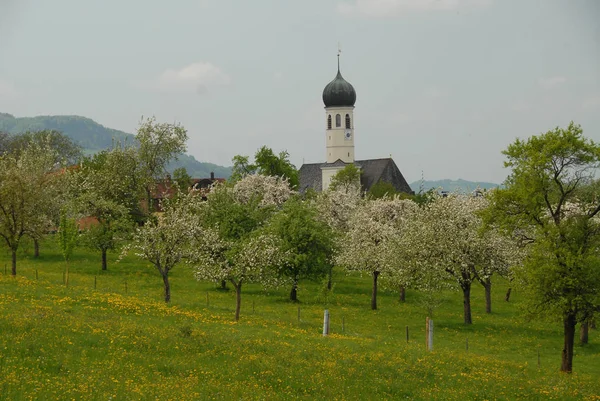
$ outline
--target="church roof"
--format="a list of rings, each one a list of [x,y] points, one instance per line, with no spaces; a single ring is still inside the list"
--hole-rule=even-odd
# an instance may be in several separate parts
[[[322,97],[325,107],[343,107],[354,106],[356,99],[356,93],[352,85],[343,78],[340,72],[339,65],[339,57],[338,60],[338,69],[336,77],[331,82],[327,84],[323,91]]]
[[[375,184],[380,181],[392,184],[397,191],[408,193],[414,193],[408,184],[392,158],[384,158],[378,159],[356,160],[354,164],[361,169],[361,185],[363,190],[367,191]],[[340,167],[347,164],[339,160],[333,163],[323,163],[303,164],[299,170],[299,188],[300,192],[304,192],[310,188],[320,192],[322,189],[322,167]]]

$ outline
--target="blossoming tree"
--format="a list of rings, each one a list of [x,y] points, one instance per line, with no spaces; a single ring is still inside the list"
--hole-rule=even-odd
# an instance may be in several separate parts
[[[162,277],[164,286],[164,298],[167,303],[171,301],[171,293],[169,279],[169,272],[178,264],[184,261],[191,261],[200,245],[203,231],[199,219],[203,205],[200,196],[196,196],[193,191],[184,196],[180,196],[171,200],[167,199],[162,205],[164,213],[157,219],[151,219],[143,226],[138,228],[134,235],[133,240],[125,250],[126,253],[130,248],[139,257],[148,261],[155,267]]]
[[[382,198],[367,201],[356,208],[348,223],[348,230],[345,236],[339,239],[337,263],[349,270],[369,273],[373,279],[371,303],[371,309],[377,310],[377,291],[378,279],[381,274],[390,274],[393,268],[394,262],[390,257],[398,231],[398,224],[412,201],[404,200],[397,198]]]
[[[231,282],[236,292],[236,304],[235,319],[239,321],[241,305],[241,293],[243,284],[249,282],[258,282],[264,284],[278,284],[278,276],[277,269],[284,263],[285,259],[276,237],[262,232],[267,221],[293,193],[286,180],[271,176],[249,175],[236,182],[233,186],[218,184],[209,193],[205,207],[201,215],[201,223],[205,230],[202,245],[195,250],[193,261],[196,279]]]
[[[405,238],[405,245],[414,250],[414,256],[425,270],[424,275],[434,287],[442,287],[446,284],[453,284],[461,289],[463,294],[464,324],[472,324],[471,301],[471,288],[473,283],[481,283],[486,290],[487,307],[491,312],[491,275],[497,272],[505,273],[510,265],[514,263],[514,249],[509,241],[494,230],[482,230],[483,222],[478,213],[488,205],[485,197],[455,194],[451,194],[445,197],[438,196],[431,202],[423,206],[422,211],[411,226]]]

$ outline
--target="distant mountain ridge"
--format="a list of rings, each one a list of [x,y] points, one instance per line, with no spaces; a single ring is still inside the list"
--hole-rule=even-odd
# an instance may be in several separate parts
[[[432,188],[436,189],[440,188],[445,191],[454,192],[469,193],[478,188],[483,189],[490,189],[499,187],[501,185],[488,182],[476,182],[464,180],[459,178],[458,180],[453,180],[447,179],[432,181],[434,180],[415,181],[410,184],[411,188],[417,193],[422,189],[425,192]]]
[[[115,141],[135,144],[135,135],[105,127],[91,119],[82,116],[70,115],[24,117],[18,118],[6,113],[0,113],[0,132],[6,132],[10,134],[16,134],[28,131],[35,131],[47,129],[60,131],[82,147],[86,153],[92,154],[111,147]],[[210,163],[197,161],[192,155],[180,154],[177,161],[170,163],[167,168],[170,172],[180,167],[185,167],[189,175],[195,178],[209,177],[211,172],[214,172],[216,177],[228,179],[231,174],[231,167],[225,167]]]

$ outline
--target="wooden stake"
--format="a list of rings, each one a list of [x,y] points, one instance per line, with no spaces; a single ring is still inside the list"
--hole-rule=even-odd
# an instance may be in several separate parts
[[[468,341],[468,337],[466,337],[466,344],[465,342],[466,348],[467,353],[469,348]]]
[[[324,314],[323,333],[323,335],[324,337],[328,335],[329,333],[329,311],[325,309]]]
[[[429,317],[426,317],[426,328],[425,332],[426,338],[426,350],[429,350],[429,343],[428,339],[429,327]]]
[[[409,326],[406,326],[406,341],[408,345],[409,339]]]
[[[98,288],[97,287],[97,276],[94,276],[94,289]]]

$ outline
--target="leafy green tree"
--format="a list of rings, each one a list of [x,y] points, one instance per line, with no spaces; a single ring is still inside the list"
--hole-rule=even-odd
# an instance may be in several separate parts
[[[60,207],[58,203],[62,200],[61,192],[64,175],[56,170],[56,156],[55,152],[48,143],[34,143],[16,153],[6,153],[0,156],[0,237],[3,238],[12,255],[12,275],[17,275],[17,251],[23,236],[36,236],[48,230],[53,224],[52,217]]]
[[[324,277],[329,271],[331,267],[334,247],[332,230],[326,223],[318,219],[316,208],[311,203],[301,200],[298,196],[288,200],[281,209],[270,221],[266,231],[279,239],[279,247],[285,255],[285,260],[280,269],[280,273],[291,280],[292,286],[290,294],[290,301],[297,301],[297,292],[299,280],[304,279],[316,279]]]
[[[263,175],[281,177],[286,179],[292,189],[297,189],[299,182],[298,172],[294,165],[289,160],[289,154],[286,150],[281,152],[276,156],[270,148],[263,146],[255,153],[254,160],[254,164],[251,164],[248,156],[242,156],[238,155],[233,158],[233,166],[231,180],[236,181],[247,175],[254,174],[259,174]]]
[[[333,176],[330,183],[329,188],[334,191],[338,190],[342,190],[346,192],[350,191],[356,188],[361,188],[360,177],[361,173],[359,169],[352,163],[347,165]]]
[[[192,183],[192,177],[188,173],[184,166],[173,170],[173,179],[177,187],[178,192],[186,194]]]
[[[36,131],[28,131],[13,135],[4,134],[0,136],[0,155],[4,152],[9,152],[18,156],[25,149],[35,144],[43,147],[47,146],[53,151],[56,165],[71,165],[77,163],[83,155],[81,147],[67,136],[60,132],[55,130],[40,130]],[[45,233],[43,230],[39,232],[30,232],[26,235],[33,239],[34,243],[34,257],[39,257],[39,243]],[[51,218],[55,224],[59,224],[59,219],[58,210],[55,210]]]
[[[60,222],[57,233],[57,238],[61,252],[66,264],[65,275],[65,284],[68,288],[69,280],[69,263],[75,247],[76,247],[79,235],[78,225],[76,219],[68,217],[64,207],[60,216]]]
[[[530,312],[534,315],[546,314],[562,320],[564,332],[561,371],[572,372],[575,331],[577,323],[587,322],[600,308],[600,221],[600,185],[595,175],[600,167],[600,146],[583,136],[581,127],[571,122],[567,128],[556,128],[544,134],[533,136],[525,140],[517,140],[503,152],[507,159],[505,166],[512,169],[502,188],[493,192],[492,221],[502,224],[509,232],[520,235],[529,248],[529,254],[522,267],[515,270],[516,279],[521,283],[528,294]]]
[[[143,221],[143,213],[140,206],[140,201],[143,197],[144,191],[143,182],[143,174],[140,170],[136,150],[132,147],[116,147],[96,154],[83,160],[79,169],[72,175],[69,186],[73,207],[84,217],[91,218],[91,222],[84,229],[83,241],[87,246],[100,252],[102,260],[101,265],[103,270],[107,270],[107,252],[116,248],[121,241],[133,231],[134,223],[139,223]]]
[[[163,179],[166,174],[166,166],[172,160],[177,159],[177,154],[185,152],[188,137],[186,129],[182,126],[178,124],[158,123],[153,116],[142,121],[137,131],[136,138],[139,144],[138,159],[141,165],[144,175],[147,209],[149,214],[153,210],[152,199],[152,195],[156,188],[156,184],[158,180]]]
[[[56,163],[70,165],[75,164],[80,160],[83,155],[81,147],[70,138],[59,131],[53,130],[42,130],[38,131],[29,131],[8,137],[8,151],[13,152],[20,152],[34,143],[47,145],[55,151]]]
[[[379,181],[370,188],[368,192],[368,196],[373,199],[377,199],[382,198],[385,196],[392,196],[398,193],[391,183]]]

